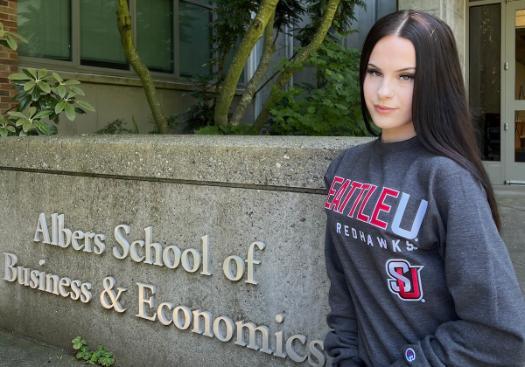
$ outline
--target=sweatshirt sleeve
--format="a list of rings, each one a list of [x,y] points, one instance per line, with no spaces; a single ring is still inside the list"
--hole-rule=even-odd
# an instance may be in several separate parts
[[[412,344],[405,344],[400,351],[401,358],[390,366],[431,367],[462,366],[467,367],[525,367],[525,302],[505,244],[502,239],[492,218],[491,210],[483,187],[469,172],[463,174],[453,173],[436,185],[435,200],[445,227],[443,257],[447,286],[454,302],[457,319],[443,323],[438,327],[433,335],[428,335]]]
[[[327,334],[324,341],[324,346],[327,353],[332,359],[332,366],[337,367],[358,367],[365,366],[358,356],[357,322],[356,322],[354,305],[346,283],[344,274],[331,239],[327,229],[326,237],[325,252],[326,265],[328,276],[330,281],[329,298],[330,311],[327,317],[327,324],[331,329]]]
[[[363,367],[366,365],[358,358],[358,350],[357,327],[353,302],[345,279],[343,268],[336,252],[328,224],[325,233],[325,258],[328,277],[330,281],[329,296],[329,301],[330,311],[327,317],[327,323],[331,330],[327,334],[324,341],[324,347],[327,353],[332,359],[332,367]],[[329,188],[334,175],[333,172],[338,163],[343,155],[339,155],[330,165],[324,177],[326,189]]]

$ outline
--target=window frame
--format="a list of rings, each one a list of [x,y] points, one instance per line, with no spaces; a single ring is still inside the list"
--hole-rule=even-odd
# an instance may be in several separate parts
[[[69,47],[71,51],[71,60],[67,61],[45,58],[25,56],[18,55],[20,66],[42,67],[66,72],[82,74],[94,74],[98,75],[128,78],[137,78],[136,74],[128,63],[128,69],[121,69],[98,66],[83,65],[80,61],[80,0],[71,0],[71,43]],[[180,40],[179,3],[181,1],[211,10],[214,8],[204,1],[194,0],[172,0],[174,13],[172,30],[173,44],[173,72],[168,72],[150,71],[151,76],[156,80],[180,82],[193,82],[195,77],[186,77],[180,75]],[[133,36],[135,45],[137,40],[137,0],[128,0],[130,13],[132,20]],[[211,18],[215,17],[213,11]]]

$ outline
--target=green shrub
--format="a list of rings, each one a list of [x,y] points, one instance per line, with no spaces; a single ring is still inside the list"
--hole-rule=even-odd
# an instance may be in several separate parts
[[[231,125],[221,126],[212,125],[203,127],[196,130],[194,134],[205,135],[259,135],[252,125],[246,124],[240,124],[236,126]]]
[[[280,91],[279,101],[270,111],[272,119],[270,130],[270,134],[289,135],[341,135],[366,136],[367,132],[361,117],[359,83],[359,52],[354,49],[347,49],[332,40],[326,40],[317,52],[304,65],[316,68],[317,72],[318,85],[299,85],[284,91]]]
[[[19,72],[10,74],[8,78],[14,84],[16,92],[15,99],[19,103],[14,111],[8,111],[6,115],[0,115],[0,136],[39,134],[47,135],[56,134],[59,115],[64,113],[71,122],[75,119],[77,113],[84,113],[95,109],[88,103],[77,98],[86,95],[79,86],[80,82],[76,80],[65,80],[55,72],[50,72],[45,69],[23,68]],[[4,26],[0,21],[0,45],[16,51],[18,47],[17,40],[26,43],[25,39],[17,34],[4,30]]]
[[[132,119],[133,129],[126,128],[127,122],[122,119],[116,119],[108,123],[105,127],[100,129],[95,132],[97,134],[138,134],[139,132],[138,126],[133,116]]]
[[[108,351],[105,347],[99,345],[95,351],[90,351],[87,344],[86,340],[79,336],[76,336],[72,341],[72,345],[74,350],[76,351],[75,355],[75,359],[87,362],[89,364],[93,365],[97,364],[104,367],[109,367],[113,366],[115,361],[112,353]]]
[[[15,51],[17,50],[18,46],[18,41],[20,41],[26,43],[27,41],[26,39],[16,33],[15,33],[5,30],[3,23],[0,22],[0,45],[11,49]]]
[[[90,104],[77,98],[86,95],[79,86],[80,82],[76,80],[64,80],[57,72],[50,72],[45,69],[24,68],[19,72],[12,74],[7,78],[15,85],[16,93],[15,98],[19,103],[15,111],[9,111],[3,121],[9,124],[0,131],[0,135],[4,136],[13,134],[24,135],[32,133],[48,135],[55,134],[59,118],[60,114],[64,113],[68,120],[72,121],[76,119],[76,114],[95,110]],[[9,129],[8,125],[16,130]]]

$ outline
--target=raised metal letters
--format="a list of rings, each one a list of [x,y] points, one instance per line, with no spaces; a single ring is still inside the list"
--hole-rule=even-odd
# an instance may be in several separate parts
[[[135,316],[151,322],[157,321],[162,325],[168,327],[172,325],[177,329],[216,339],[224,343],[231,342],[238,346],[299,363],[306,361],[312,366],[325,366],[322,340],[309,340],[302,333],[286,337],[284,332],[281,328],[285,321],[284,314],[275,314],[275,325],[267,326],[244,320],[236,320],[224,315],[215,316],[211,312],[169,302],[161,302],[157,307],[157,286],[136,281],[138,289],[138,312]],[[187,273],[211,276],[209,239],[207,235],[200,237],[201,249],[193,248],[180,249],[176,244],[165,246],[153,240],[153,226],[144,227],[142,238],[130,239],[131,227],[126,224],[118,224],[113,231],[113,238],[106,243],[106,234],[70,229],[66,227],[64,214],[52,213],[50,222],[44,213],[39,213],[33,241],[45,245],[56,246],[68,251],[72,250],[101,255],[106,251],[107,244],[113,248],[109,252],[115,259],[122,260],[129,258],[132,262],[166,268],[174,271],[180,267]],[[11,253],[4,253],[4,281],[14,283],[76,301],[87,303],[92,299],[92,287],[90,283],[18,265],[18,257]],[[254,286],[258,284],[255,278],[255,265],[261,265],[262,261],[256,258],[256,251],[264,251],[266,244],[260,241],[255,241],[249,245],[246,258],[235,255],[227,256],[222,263],[222,271],[227,280],[234,282],[243,281]],[[127,311],[120,299],[128,289],[116,286],[117,280],[112,276],[107,276],[102,281],[102,289],[98,289],[100,305],[105,309],[121,313]],[[46,259],[40,259],[39,266],[46,264]]]
[[[103,284],[104,290],[100,294],[100,302],[103,307],[107,309],[113,309],[117,312],[121,313],[127,310],[120,304],[119,299],[123,292],[127,291],[125,288],[117,287],[117,293],[114,292],[113,289],[116,283],[115,278],[111,277],[107,277],[103,280]]]

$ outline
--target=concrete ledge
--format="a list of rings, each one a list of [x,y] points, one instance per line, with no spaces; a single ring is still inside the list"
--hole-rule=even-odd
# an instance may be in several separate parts
[[[198,181],[202,183],[221,183],[237,185],[253,185],[276,186],[291,188],[324,189],[323,176],[328,164],[339,150],[372,140],[369,138],[325,137],[225,136],[205,136],[185,135],[163,136],[114,136],[86,135],[77,137],[11,137],[3,140],[0,146],[0,153],[3,162],[1,167],[44,171],[50,173],[72,173],[105,175],[190,181]]]

